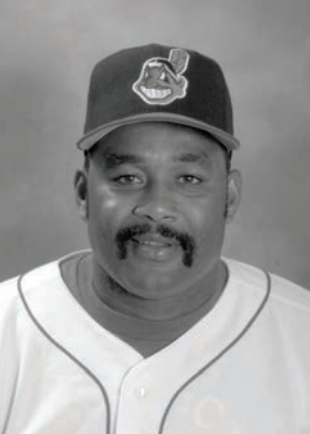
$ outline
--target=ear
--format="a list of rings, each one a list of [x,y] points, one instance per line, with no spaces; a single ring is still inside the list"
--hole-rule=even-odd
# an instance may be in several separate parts
[[[230,223],[233,219],[239,207],[240,202],[241,198],[242,183],[242,179],[241,174],[239,170],[234,169],[229,172],[228,177],[227,193],[226,216],[226,223]]]
[[[87,181],[87,175],[84,171],[80,170],[78,170],[75,175],[74,179],[75,197],[79,215],[85,221],[87,220],[88,214]]]

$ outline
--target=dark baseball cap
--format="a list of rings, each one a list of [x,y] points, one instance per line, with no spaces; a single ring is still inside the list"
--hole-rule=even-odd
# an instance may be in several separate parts
[[[233,116],[231,99],[224,75],[219,65],[212,59],[192,50],[152,44],[145,46],[131,48],[120,51],[105,58],[96,65],[91,75],[84,135],[78,142],[76,146],[84,151],[88,150],[104,136],[118,127],[140,122],[159,121],[169,122],[192,127],[209,132],[215,138],[230,152],[240,147],[239,141],[233,136]]]

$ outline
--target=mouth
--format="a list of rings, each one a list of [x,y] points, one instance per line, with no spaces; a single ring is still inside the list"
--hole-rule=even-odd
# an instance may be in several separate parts
[[[172,92],[171,89],[162,89],[146,88],[145,86],[141,86],[141,91],[150,99],[163,99],[170,95],[171,95]]]
[[[172,245],[172,243],[154,238],[147,237],[135,237],[137,238],[133,238],[132,241],[141,245],[150,246],[156,248],[160,248],[171,247]]]
[[[132,247],[133,253],[140,257],[157,261],[166,261],[169,259],[174,258],[176,254],[179,247],[179,244],[173,240],[168,240],[160,236],[145,235],[143,236],[137,236],[131,239],[132,243]]]

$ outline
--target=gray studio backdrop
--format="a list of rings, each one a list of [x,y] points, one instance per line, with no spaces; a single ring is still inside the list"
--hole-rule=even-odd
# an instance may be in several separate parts
[[[264,267],[310,288],[310,241],[309,234],[310,208],[309,201],[310,179],[309,165],[310,161],[310,103],[310,0],[158,0],[154,2],[139,0],[2,0],[0,8],[0,138],[1,142],[0,165],[0,281],[76,249],[82,249],[88,246],[85,227],[77,216],[72,191],[72,180],[75,168],[81,165],[83,159],[74,144],[82,132],[89,75],[94,62],[117,49],[153,41],[196,49],[216,58],[223,66],[230,86],[235,108],[236,133],[243,144],[233,163],[242,170],[244,179],[243,202],[237,218],[228,228],[224,254]]]

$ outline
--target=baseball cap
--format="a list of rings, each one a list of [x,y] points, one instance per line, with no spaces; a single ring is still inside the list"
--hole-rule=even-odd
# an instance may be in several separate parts
[[[141,122],[158,121],[170,122],[192,127],[208,132],[231,152],[239,147],[239,142],[233,134],[233,114],[231,100],[227,84],[220,66],[212,59],[195,51],[155,44],[125,49],[115,53],[100,61],[95,67],[91,75],[84,134],[77,143],[79,149],[87,151],[104,136],[120,126]]]

